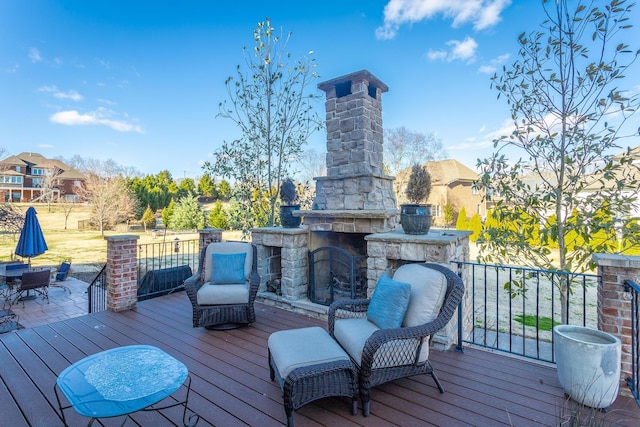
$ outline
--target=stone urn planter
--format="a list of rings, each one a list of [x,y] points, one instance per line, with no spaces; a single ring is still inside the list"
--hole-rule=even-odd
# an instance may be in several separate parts
[[[621,369],[621,341],[613,335],[594,329],[570,325],[558,325],[553,328],[554,344],[554,353],[559,381],[570,398],[584,405],[599,409],[607,408],[614,402],[618,394]]]
[[[300,210],[300,204],[294,205],[281,205],[279,209],[280,219],[282,227],[287,228],[298,228],[301,224],[301,217],[294,216],[293,213],[295,211]]]
[[[297,217],[293,215],[293,211],[300,210],[300,204],[298,203],[299,195],[298,197],[296,186],[292,179],[288,178],[282,181],[280,188],[280,196],[282,204],[280,206],[279,210],[281,225],[286,228],[296,228],[300,226],[301,222],[301,217]]]
[[[400,221],[404,234],[419,235],[427,234],[432,224],[432,220],[431,205],[423,204],[401,204],[400,207],[401,208]]]

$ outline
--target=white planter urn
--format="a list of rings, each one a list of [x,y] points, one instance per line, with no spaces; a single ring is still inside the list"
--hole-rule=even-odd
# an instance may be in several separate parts
[[[554,353],[559,381],[570,398],[587,406],[600,409],[609,407],[615,400],[618,394],[621,369],[621,342],[617,337],[601,331],[584,327],[569,325],[558,325],[553,328],[554,344]]]

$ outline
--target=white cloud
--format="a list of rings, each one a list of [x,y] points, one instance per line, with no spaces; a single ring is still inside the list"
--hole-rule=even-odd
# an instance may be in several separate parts
[[[494,74],[501,65],[502,65],[510,58],[510,54],[504,54],[490,60],[489,63],[481,65],[478,70],[480,73],[489,74]]]
[[[463,60],[468,60],[473,58],[477,49],[478,45],[476,41],[472,38],[468,37],[461,41],[454,40],[447,42],[447,45],[453,46],[450,56],[450,60],[460,59]]]
[[[496,72],[497,70],[498,69],[494,66],[490,65],[481,65],[478,70],[480,73],[487,74],[492,74]]]
[[[70,99],[74,101],[80,101],[85,98],[75,90],[70,90],[66,92],[62,92],[54,85],[50,86],[44,86],[39,88],[38,91],[43,92],[53,93],[53,96],[59,99]]]
[[[435,51],[433,50],[429,50],[427,54],[428,59],[433,60],[445,60],[448,56],[448,52],[443,50],[439,50]]]
[[[36,63],[42,61],[42,58],[38,49],[33,47],[29,49],[29,54],[28,56],[31,61],[31,62]]]
[[[18,72],[20,67],[20,65],[16,63],[16,64],[5,69],[6,72],[9,73],[13,74]]]
[[[54,145],[50,144],[42,143],[37,145],[41,148],[54,148]]]
[[[478,45],[476,41],[470,37],[468,37],[463,40],[451,40],[446,43],[449,48],[448,50],[429,50],[426,57],[431,60],[444,60],[448,62],[456,60],[464,60],[469,62],[473,62]]]
[[[86,113],[80,113],[76,110],[71,110],[63,111],[53,114],[50,118],[50,122],[71,126],[80,126],[97,125],[106,126],[120,132],[133,132],[144,133],[141,127],[125,121],[119,120],[113,120],[109,118],[114,114],[114,112],[105,108],[99,108],[98,110]]]
[[[500,14],[510,4],[512,0],[390,0],[384,8],[384,24],[376,29],[376,38],[381,39],[393,39],[402,24],[411,24],[440,15],[447,19],[452,19],[452,27],[457,27],[470,22],[476,31],[482,30],[496,25],[501,19]]]

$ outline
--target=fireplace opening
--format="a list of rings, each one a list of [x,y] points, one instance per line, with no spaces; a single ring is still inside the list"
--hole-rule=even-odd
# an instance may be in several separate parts
[[[367,290],[367,256],[353,255],[340,247],[322,247],[309,252],[309,274],[308,297],[311,302],[327,306],[336,300],[345,299],[366,298]]]

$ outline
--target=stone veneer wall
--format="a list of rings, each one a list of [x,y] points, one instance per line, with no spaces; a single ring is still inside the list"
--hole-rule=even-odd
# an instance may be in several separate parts
[[[293,228],[271,227],[252,229],[252,243],[257,247],[258,271],[260,278],[260,286],[259,291],[264,292],[268,281],[280,278],[280,295],[287,300],[298,300],[306,297],[308,281],[308,231],[307,227]],[[273,271],[273,267],[279,263],[272,258],[279,257],[280,272]]]
[[[454,261],[468,262],[470,258],[469,247],[469,231],[442,230],[432,229],[427,235],[409,235],[402,232],[394,232],[366,235],[368,255],[368,297],[372,295],[378,280],[383,274],[392,276],[396,269],[409,262],[428,262],[437,263],[455,270]],[[432,338],[431,346],[443,350],[450,348],[456,342],[458,319],[455,315],[450,322]],[[471,292],[466,292],[463,301],[463,333],[466,337],[471,330],[473,325],[471,305]],[[462,277],[465,284],[470,283],[468,268],[462,268]]]

